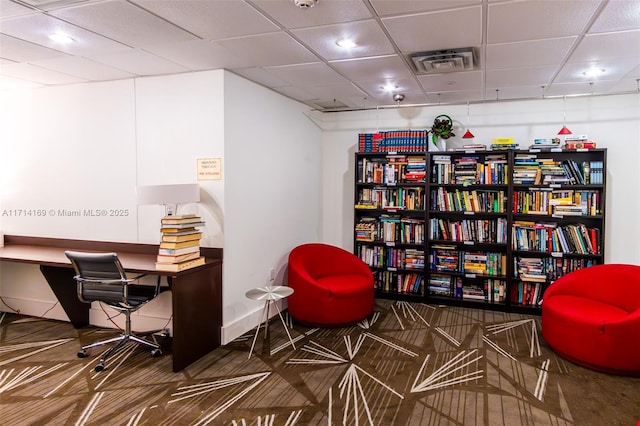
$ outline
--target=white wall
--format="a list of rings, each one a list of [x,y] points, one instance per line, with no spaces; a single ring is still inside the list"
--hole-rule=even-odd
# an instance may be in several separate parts
[[[159,243],[159,222],[164,210],[161,206],[136,206],[136,186],[196,182],[196,159],[201,158],[222,158],[222,181],[200,181],[201,203],[181,207],[200,214],[206,222],[202,243],[205,247],[224,247],[223,282],[223,342],[229,341],[256,326],[262,304],[245,299],[246,290],[269,283],[269,269],[274,268],[276,284],[286,283],[287,254],[298,243],[319,240],[321,131],[305,114],[308,108],[233,74],[223,70],[21,91],[0,94],[0,230],[7,234],[149,243]],[[66,320],[67,318],[36,266],[0,261],[0,294],[10,307],[25,314]],[[166,292],[139,311],[133,325],[139,330],[164,327],[171,317],[171,292]],[[95,303],[90,313],[91,324],[110,327],[105,314]],[[126,211],[126,216],[88,216],[84,211],[99,209]],[[24,210],[44,211],[44,216],[25,215]],[[10,310],[0,302],[0,310]]]
[[[640,97],[636,94],[627,95],[566,98],[566,124],[574,134],[587,134],[602,148],[608,148],[605,261],[640,264],[640,224],[636,218],[640,209],[640,179],[638,172],[640,153]],[[315,118],[323,129],[323,167],[322,171],[323,193],[323,240],[349,249],[353,248],[353,202],[354,154],[357,149],[357,134],[363,132],[373,132],[380,130],[429,128],[437,114],[448,114],[456,124],[456,137],[449,140],[449,147],[461,146],[464,141],[460,138],[467,126],[467,105],[451,106],[407,107],[329,114],[314,114]],[[514,137],[522,148],[527,148],[535,138],[553,138],[562,126],[564,106],[562,98],[529,101],[507,101],[470,105],[468,126],[475,135],[474,142],[489,144],[492,137]]]
[[[258,324],[262,302],[248,300],[244,295],[248,290],[260,286],[286,283],[286,268],[288,252],[298,244],[320,240],[321,201],[320,186],[321,142],[322,132],[305,114],[309,108],[229,73],[225,77],[225,153],[227,165],[225,187],[225,222],[223,316],[224,320],[223,341],[229,341]],[[275,274],[274,282],[269,282],[269,271],[273,267]]]

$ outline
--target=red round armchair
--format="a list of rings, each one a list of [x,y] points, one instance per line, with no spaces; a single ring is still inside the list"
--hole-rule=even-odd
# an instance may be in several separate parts
[[[574,271],[555,281],[545,292],[542,307],[542,333],[545,340],[553,350],[561,356],[577,364],[596,370],[615,374],[640,376],[640,266],[620,264],[604,264]]]
[[[288,262],[288,285],[295,291],[288,299],[288,312],[297,321],[307,325],[335,327],[352,324],[365,318],[373,312],[374,300],[374,280],[372,272],[366,264],[355,255],[341,248],[321,243],[311,243],[298,246],[290,252]]]

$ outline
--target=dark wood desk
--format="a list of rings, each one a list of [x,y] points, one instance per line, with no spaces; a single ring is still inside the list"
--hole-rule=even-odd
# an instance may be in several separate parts
[[[90,304],[80,302],[77,296],[73,270],[70,262],[64,254],[64,250],[75,250],[116,252],[127,272],[153,275],[166,277],[172,292],[173,333],[172,344],[173,371],[177,372],[221,345],[222,307],[222,249],[202,248],[202,253],[208,259],[205,265],[179,272],[165,272],[155,270],[155,262],[158,249],[157,245],[46,238],[5,235],[5,247],[0,247],[0,261],[6,261],[37,264],[73,325],[77,328],[89,325],[89,314]]]

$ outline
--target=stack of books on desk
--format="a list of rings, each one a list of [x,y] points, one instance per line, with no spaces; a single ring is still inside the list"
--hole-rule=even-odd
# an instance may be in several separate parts
[[[184,215],[165,216],[161,222],[161,229],[162,237],[156,263],[156,270],[176,272],[202,265],[205,263],[204,257],[200,255],[200,241],[202,233],[197,227],[205,226],[200,217],[192,214]]]

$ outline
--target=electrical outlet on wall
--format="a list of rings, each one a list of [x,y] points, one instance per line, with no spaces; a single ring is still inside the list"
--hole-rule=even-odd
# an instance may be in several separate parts
[[[274,268],[270,268],[269,273],[269,279],[270,281],[274,281],[275,279],[275,270]]]

